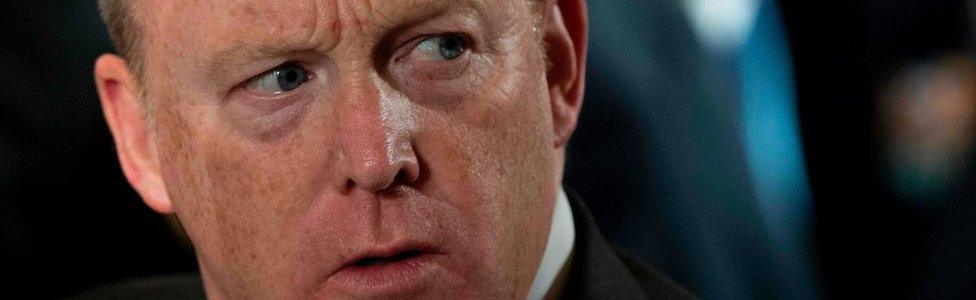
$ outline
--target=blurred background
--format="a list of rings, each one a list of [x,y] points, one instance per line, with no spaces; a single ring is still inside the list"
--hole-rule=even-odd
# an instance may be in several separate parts
[[[707,299],[809,299],[865,296],[904,298],[976,298],[976,180],[973,145],[976,138],[976,2],[964,0],[833,0],[811,1],[735,0],[590,0],[591,38],[585,105],[578,130],[570,147],[566,184],[586,197],[605,234],[619,245],[640,256]],[[5,1],[0,5],[0,107],[0,277],[0,293],[41,298],[61,297],[120,280],[197,271],[192,250],[175,234],[172,222],[146,208],[124,180],[100,111],[92,79],[92,63],[99,54],[112,50],[93,0]]]

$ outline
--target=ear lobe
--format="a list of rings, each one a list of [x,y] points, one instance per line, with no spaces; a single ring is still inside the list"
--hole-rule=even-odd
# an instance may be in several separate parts
[[[95,79],[102,109],[112,135],[121,167],[126,178],[150,208],[161,213],[172,213],[172,204],[166,192],[166,188],[159,171],[159,162],[155,148],[154,136],[150,133],[139,98],[138,87],[124,59],[115,55],[107,54],[98,58],[95,64]]]
[[[549,64],[547,77],[554,124],[555,144],[557,148],[566,146],[576,126],[583,99],[588,32],[587,28],[588,24],[587,13],[584,0],[556,0],[554,4],[551,1],[546,11],[544,40],[546,44],[546,53]]]

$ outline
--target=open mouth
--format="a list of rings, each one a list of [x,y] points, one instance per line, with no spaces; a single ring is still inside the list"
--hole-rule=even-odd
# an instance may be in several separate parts
[[[422,252],[419,250],[406,250],[408,251],[403,251],[390,256],[382,257],[384,256],[371,256],[362,258],[354,262],[352,265],[359,267],[379,266],[394,263],[405,261],[412,259],[422,255]]]
[[[347,261],[329,276],[327,282],[327,289],[343,290],[362,295],[383,295],[418,288],[429,282],[441,266],[444,254],[436,249],[424,244],[415,244],[407,245],[403,243],[398,246],[378,248],[363,252]]]

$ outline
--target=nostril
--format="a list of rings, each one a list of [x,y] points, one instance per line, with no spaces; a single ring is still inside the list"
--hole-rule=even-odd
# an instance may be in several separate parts
[[[400,184],[404,185],[409,184],[412,180],[409,179],[409,175],[406,170],[402,169],[396,174],[396,175],[394,179],[394,185],[400,185]]]
[[[394,183],[401,185],[411,185],[417,180],[420,175],[420,168],[416,157],[411,158],[413,159],[406,160],[402,162],[398,171],[394,179]]]

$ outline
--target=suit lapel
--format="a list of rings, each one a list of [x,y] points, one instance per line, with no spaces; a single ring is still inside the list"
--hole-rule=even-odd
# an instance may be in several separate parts
[[[567,190],[573,213],[577,236],[569,278],[563,295],[568,299],[647,299],[639,282],[635,279],[609,243],[600,233],[588,209],[574,192]]]

